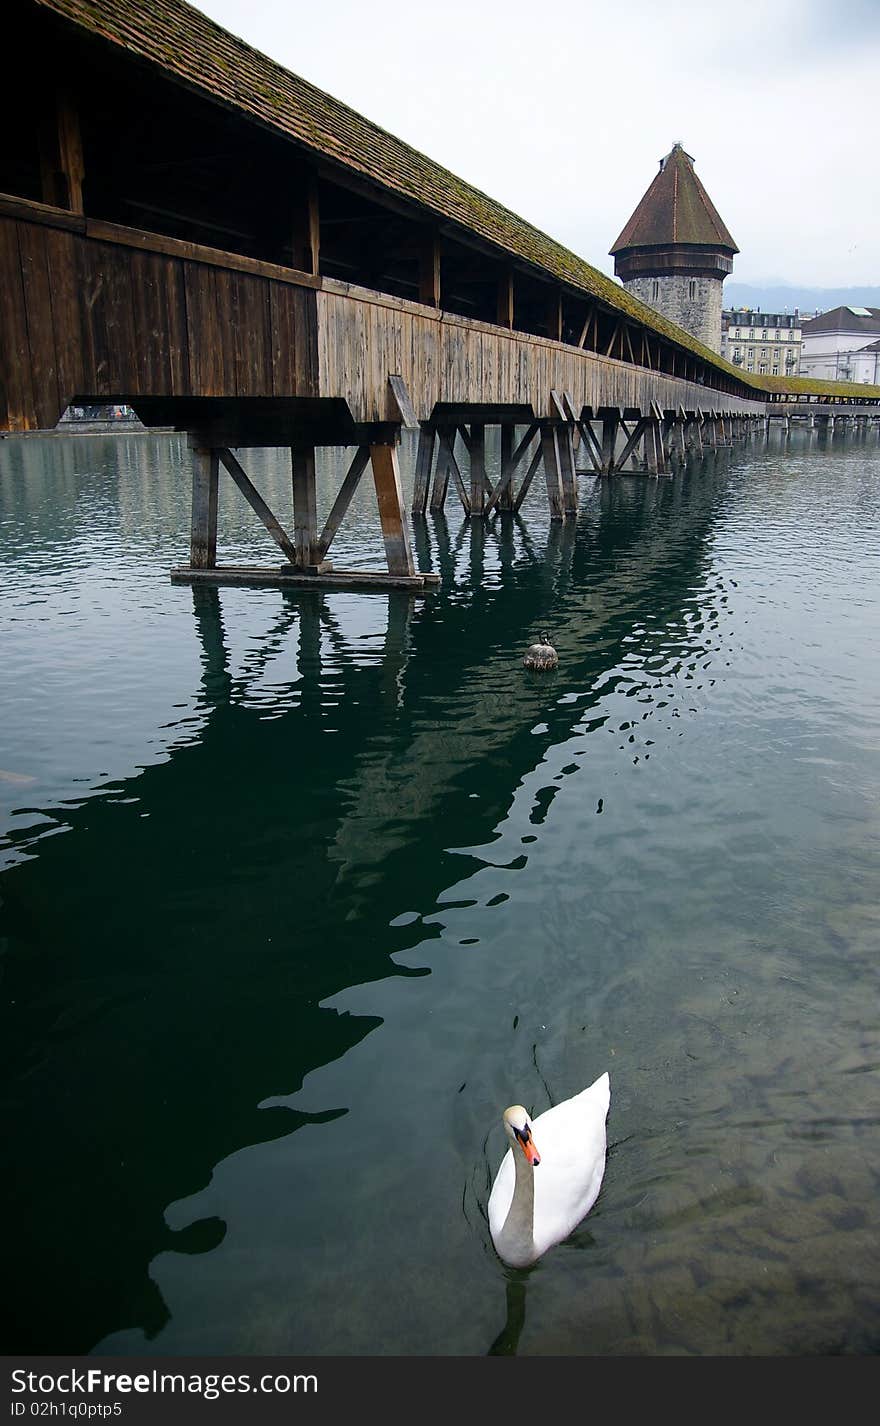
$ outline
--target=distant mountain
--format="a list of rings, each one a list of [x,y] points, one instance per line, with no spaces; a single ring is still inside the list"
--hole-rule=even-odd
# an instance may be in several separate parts
[[[823,288],[781,284],[765,286],[751,285],[727,280],[723,286],[724,307],[746,307],[771,312],[793,312],[796,307],[801,314],[813,315],[817,310],[821,312],[840,306],[880,307],[880,286],[857,286],[845,288]]]

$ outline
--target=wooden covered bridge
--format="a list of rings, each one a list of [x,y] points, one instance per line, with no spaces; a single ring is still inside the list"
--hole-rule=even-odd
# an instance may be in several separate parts
[[[440,508],[452,487],[471,516],[517,509],[540,469],[553,519],[575,514],[577,465],[606,475],[633,465],[656,474],[691,443],[726,443],[799,383],[743,373],[544,234],[367,120],[252,49],[180,0],[136,6],[120,0],[7,0],[7,36],[14,36],[2,98],[7,142],[0,161],[0,431],[52,428],[70,403],[129,403],[145,424],[188,431],[193,454],[193,508],[190,562],[178,579],[260,577],[216,566],[217,491],[221,465],[262,520],[286,561],[265,577],[295,582],[330,573],[329,548],[362,475],[372,469],[391,580],[418,589],[427,579],[414,568],[396,453],[402,427],[419,427],[413,511]],[[234,451],[261,445],[292,448],[293,526],[289,533],[261,498]],[[319,530],[315,494],[315,449],[350,446],[354,456],[324,526]],[[880,411],[880,389],[836,385],[835,400]],[[500,426],[501,476],[490,482],[485,461],[486,427]]]

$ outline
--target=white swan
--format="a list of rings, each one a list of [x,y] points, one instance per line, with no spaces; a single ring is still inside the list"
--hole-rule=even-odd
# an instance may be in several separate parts
[[[527,1267],[554,1245],[566,1239],[591,1208],[598,1196],[605,1168],[606,1144],[606,1121],[610,1100],[610,1081],[607,1071],[585,1090],[530,1120],[523,1106],[515,1105],[504,1111],[504,1127],[512,1146],[504,1157],[493,1184],[488,1205],[490,1233],[498,1255],[511,1267]]]

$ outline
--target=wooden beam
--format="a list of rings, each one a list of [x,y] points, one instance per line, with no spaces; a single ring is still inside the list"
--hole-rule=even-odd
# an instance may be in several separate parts
[[[501,476],[486,504],[484,513],[488,515],[497,504],[499,509],[512,510],[520,508],[512,496],[512,483],[516,470],[523,455],[534,438],[540,431],[540,424],[535,422],[530,425],[515,450],[512,450],[514,427],[509,425],[502,426],[502,463]],[[541,455],[541,445],[539,441],[535,458],[535,470]],[[529,484],[534,474],[534,469],[529,479]]]
[[[628,458],[634,454],[636,446],[643,436],[646,428],[649,423],[649,418],[639,418],[620,455],[613,464],[615,469],[622,470]]]
[[[487,495],[491,495],[485,469],[485,426],[481,423],[472,422],[471,426],[469,451],[470,457],[470,516],[483,515]]]
[[[522,484],[514,501],[514,512],[519,511],[525,499],[543,456],[543,440],[539,440]]]
[[[575,455],[572,436],[573,428],[569,423],[557,429],[557,446],[559,455],[564,511],[567,516],[577,515],[578,500]]]
[[[620,423],[620,416],[612,414],[608,414],[603,417],[602,452],[601,464],[603,473],[609,474],[613,472],[615,461],[615,450],[618,430]]]
[[[562,476],[557,434],[554,423],[542,423],[541,432],[541,445],[543,456],[545,477],[551,521],[564,518],[564,504]]]
[[[84,212],[82,190],[84,175],[83,153],[78,113],[71,96],[66,90],[58,91],[54,116],[39,128],[39,143],[42,198],[44,203],[80,214]]]
[[[388,445],[374,445],[369,448],[389,575],[410,576],[415,575],[415,570],[404,511],[398,459],[396,447]]]
[[[300,197],[293,216],[292,233],[292,250],[294,267],[312,276],[318,276],[320,263],[320,221],[318,183],[316,176],[312,174],[306,178],[304,190]]]
[[[622,322],[619,321],[616,325],[607,346],[604,355],[610,356],[613,348],[621,332]]]
[[[216,564],[218,490],[218,455],[216,450],[192,445],[193,467],[190,556],[190,564],[193,569],[213,569]]]
[[[415,516],[423,517],[426,510],[435,442],[435,431],[431,423],[425,422],[421,424],[414,477],[412,512]]]
[[[441,305],[441,260],[439,239],[436,232],[430,232],[425,237],[419,248],[419,301],[438,310]]]
[[[601,473],[603,469],[602,452],[602,447],[594,431],[590,420],[578,421],[578,426],[582,439],[582,443],[586,449],[594,471]]]
[[[296,552],[294,544],[252,483],[237,459],[228,448],[219,448],[217,455],[236,485],[268,531],[272,538],[291,563],[296,563]]]
[[[553,419],[557,418],[563,421],[568,421],[568,416],[561,395],[556,391],[551,388],[550,397],[551,410],[550,414]]]
[[[458,463],[454,453],[455,427],[444,427],[439,429],[439,447],[434,492],[431,504],[432,509],[442,508],[445,497],[449,474],[452,474],[465,514],[470,515],[470,501]],[[442,487],[438,487],[442,468]],[[438,488],[443,490],[438,502]]]
[[[530,425],[514,451],[513,444],[514,427],[509,425],[502,426],[501,437],[502,459],[501,476],[486,504],[484,513],[488,515],[496,505],[503,510],[514,510],[520,508],[512,496],[512,485],[516,470],[523,455],[540,429],[539,423],[535,422]],[[539,441],[535,458],[535,470],[541,455],[541,445]]]
[[[547,310],[547,325],[548,337],[552,340],[559,342],[563,341],[563,319],[562,292],[558,290],[549,294]]]
[[[316,559],[318,563],[322,562],[343,519],[370,458],[370,447],[361,445],[357,450],[342,484],[317,542]]]
[[[420,424],[414,410],[410,396],[403,377],[399,375],[393,374],[388,376],[388,383],[392,409],[390,418],[395,421],[399,420],[406,429],[419,429]]]
[[[295,565],[304,569],[315,566],[320,563],[317,550],[318,535],[317,526],[315,452],[313,446],[292,447],[292,481],[293,485]]]
[[[493,493],[486,505],[486,514],[490,513],[493,506],[497,504],[499,509],[509,511],[513,509],[512,484],[514,469],[513,455],[515,431],[515,425],[504,423],[500,429],[500,444],[501,466],[499,480]]]
[[[514,279],[512,269],[507,269],[498,277],[497,308],[497,324],[512,330],[514,323]]]

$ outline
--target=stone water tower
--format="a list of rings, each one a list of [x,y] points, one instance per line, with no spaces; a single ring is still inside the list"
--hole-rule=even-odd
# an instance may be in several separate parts
[[[659,171],[610,251],[615,260],[615,273],[634,296],[683,328],[713,350],[721,352],[722,287],[725,276],[731,273],[736,245],[695,172],[693,159],[678,141],[660,163]]]

